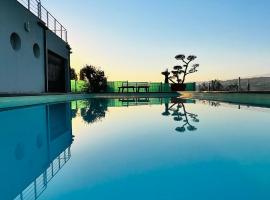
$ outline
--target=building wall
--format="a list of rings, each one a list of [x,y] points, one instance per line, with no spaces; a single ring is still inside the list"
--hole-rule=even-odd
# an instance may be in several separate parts
[[[51,31],[49,29],[47,32],[47,46],[48,50],[49,50],[62,57],[66,59],[68,59],[69,55],[69,50],[66,43],[60,38]]]
[[[44,39],[44,28],[37,24],[40,20],[23,6],[15,0],[1,0],[0,3],[0,74],[0,93],[41,93],[46,92],[46,72],[45,68],[46,66],[45,62],[46,54]],[[66,66],[66,76],[68,81],[69,51],[66,43],[52,32],[47,30],[45,35],[46,35],[47,46],[49,50],[59,55],[67,60]],[[18,34],[21,40],[21,48],[18,50],[14,50],[11,45],[10,38],[11,34],[15,32]],[[33,47],[34,43],[38,44],[40,50],[40,54],[38,58],[34,57]],[[25,23],[29,24],[29,32],[26,31],[25,27]],[[69,85],[67,85],[67,90],[68,92]]]
[[[45,91],[44,62],[43,29],[37,24],[38,20],[35,16],[14,0],[1,0],[0,3],[0,74],[0,93],[19,93],[28,92],[32,93]],[[11,47],[10,40],[10,36],[14,31],[21,37],[21,49],[16,51]],[[40,47],[40,57],[36,58],[33,53],[33,46],[36,42]],[[24,26],[25,21],[30,23],[30,32],[25,31]]]

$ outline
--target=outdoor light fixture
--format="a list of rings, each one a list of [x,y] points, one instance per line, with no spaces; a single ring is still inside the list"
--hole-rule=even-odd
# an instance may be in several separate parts
[[[30,32],[30,22],[28,21],[24,23],[24,28],[26,32]]]

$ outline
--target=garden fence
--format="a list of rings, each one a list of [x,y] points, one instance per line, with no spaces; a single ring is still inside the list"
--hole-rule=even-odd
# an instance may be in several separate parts
[[[149,91],[150,93],[163,92],[171,92],[171,89],[170,84],[165,84],[161,82],[150,82],[149,85]],[[88,90],[88,83],[85,81],[81,80],[75,81],[76,80],[71,80],[71,91],[74,92],[80,93],[87,92]],[[114,92],[119,92],[119,87],[121,87],[123,83],[125,83],[128,81],[109,81],[107,84],[107,88],[105,92],[116,93]],[[195,91],[196,89],[196,83],[187,83],[186,86],[186,91]],[[142,83],[143,82],[128,82],[128,84],[133,85],[134,85]],[[124,90],[126,92],[133,92],[133,89],[131,88],[127,89],[126,87]],[[141,92],[143,92],[146,90],[142,89],[141,88]]]

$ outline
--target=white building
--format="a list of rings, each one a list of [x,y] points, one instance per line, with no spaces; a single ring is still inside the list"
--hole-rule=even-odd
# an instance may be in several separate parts
[[[70,80],[69,76],[70,66],[70,47],[67,42],[67,30],[36,0],[1,0],[0,3],[0,94],[24,94],[56,92],[63,93],[70,91]]]

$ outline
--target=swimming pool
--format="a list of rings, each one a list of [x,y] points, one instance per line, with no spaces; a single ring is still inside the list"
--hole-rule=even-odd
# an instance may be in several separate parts
[[[136,98],[132,99],[89,99],[70,102],[32,106],[13,109],[0,110],[1,136],[0,144],[1,168],[0,199],[38,199],[42,200],[75,199],[148,199],[227,199],[270,199],[270,130],[269,126],[270,112],[269,108],[264,108],[207,101],[159,98],[152,99],[146,98]]]

